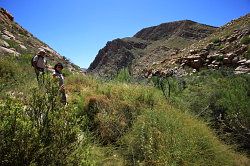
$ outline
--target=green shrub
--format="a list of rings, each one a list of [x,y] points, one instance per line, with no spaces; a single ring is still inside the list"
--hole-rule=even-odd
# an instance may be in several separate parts
[[[77,124],[77,120],[75,116],[75,111],[73,106],[65,106],[60,102],[60,98],[58,92],[58,87],[49,80],[47,80],[45,85],[38,88],[33,89],[33,96],[30,97],[28,105],[24,106],[13,100],[2,101],[0,105],[0,117],[1,119],[0,124],[1,142],[0,147],[1,165],[28,165],[32,164],[39,165],[67,165],[73,161],[75,163],[82,160],[81,156],[87,157],[89,155],[78,154],[78,152],[84,152],[80,150],[89,144],[83,139],[78,139],[80,130]]]
[[[247,131],[250,129],[250,115],[249,111],[250,105],[250,86],[250,77],[247,75],[236,76],[224,71],[212,72],[208,71],[204,71],[197,75],[187,78],[187,88],[179,94],[174,94],[171,99],[177,104],[182,107],[190,110],[194,115],[202,117],[209,122],[212,127],[217,131],[224,140],[228,142],[234,143],[236,142],[239,148],[249,152],[250,147],[249,136]]]
[[[16,85],[17,81],[18,74],[17,73],[18,69],[18,65],[15,64],[8,60],[1,58],[0,59],[0,92],[5,89],[13,86]]]
[[[218,38],[214,38],[210,41],[215,44],[216,44],[221,42],[222,41]]]
[[[219,165],[232,165],[232,157],[229,150],[220,144],[205,126],[201,125],[197,122],[190,119],[186,119],[186,117],[173,111],[167,110],[162,111],[150,110],[145,110],[137,119],[131,131],[120,140],[120,146],[124,148],[121,150],[127,161],[126,165]]]
[[[102,144],[108,144],[116,142],[131,126],[135,117],[136,117],[136,112],[134,108],[128,104],[123,102],[116,101],[115,104],[110,100],[106,97],[102,95],[103,96],[94,96],[90,98],[86,107],[85,110],[87,121],[86,121],[89,128],[92,132],[94,132],[98,139]]]
[[[128,68],[124,68],[120,70],[114,80],[115,80],[119,82],[130,82],[132,78],[129,72]]]
[[[245,36],[239,41],[243,44],[247,44],[245,45],[250,44],[250,36]]]
[[[21,48],[20,47],[18,43],[13,40],[7,40],[7,42],[10,46],[10,48],[13,48],[17,50]]]
[[[248,46],[248,50],[243,54],[243,57],[247,59],[250,59],[250,46]]]

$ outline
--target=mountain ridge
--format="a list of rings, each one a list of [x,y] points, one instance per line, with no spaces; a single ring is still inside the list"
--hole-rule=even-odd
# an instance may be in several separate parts
[[[106,75],[108,76],[116,74],[120,69],[125,68],[129,68],[132,74],[138,76],[143,72],[143,68],[147,66],[156,61],[163,60],[165,56],[173,54],[177,52],[194,41],[199,40],[207,36],[215,31],[216,27],[208,26],[204,24],[200,24],[193,21],[187,20],[183,20],[181,21],[177,21],[166,23],[161,24],[157,26],[148,27],[143,29],[136,33],[133,37],[129,37],[121,39],[116,39],[112,41],[107,42],[105,47],[99,51],[94,61],[90,65],[88,69],[89,72],[99,75]]]
[[[242,42],[243,38],[248,39],[249,14],[246,15],[234,20],[218,28],[188,20],[176,21],[162,24],[155,26],[144,28],[131,37],[120,39],[119,46],[116,51],[111,46],[112,41],[115,46],[118,40],[109,41],[104,48],[100,50],[95,59],[90,65],[87,71],[95,75],[106,76],[110,76],[114,75],[123,68],[128,68],[131,74],[135,77],[144,77],[156,72],[161,73],[168,73],[168,70],[173,70],[175,66],[182,71],[181,67],[184,65],[197,70],[203,67],[214,68],[219,68],[225,66],[234,67],[234,69],[240,71],[235,73],[248,73],[250,69],[247,68],[249,58],[243,58],[249,54],[249,42],[242,46]],[[127,43],[131,42],[142,43],[146,46],[142,48],[126,47]],[[219,58],[219,55],[224,59],[224,63],[213,61]],[[197,51],[197,47],[203,43],[204,47]],[[236,64],[240,64],[241,60],[246,61],[241,66]],[[214,58],[200,58],[208,55]],[[237,56],[229,56],[234,53],[235,53],[236,50]],[[185,60],[177,59],[181,57],[187,57],[183,59]],[[232,57],[236,58],[232,64]],[[231,50],[227,51],[228,47],[232,47]],[[200,55],[196,55],[199,51]],[[229,57],[230,61],[226,61]],[[224,56],[226,53],[230,54]]]

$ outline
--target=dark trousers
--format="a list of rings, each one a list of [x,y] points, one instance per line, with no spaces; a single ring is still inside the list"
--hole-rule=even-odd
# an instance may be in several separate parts
[[[60,90],[61,103],[62,102],[65,106],[67,102],[66,95],[66,94],[65,90]]]
[[[41,82],[41,80],[43,84],[44,82],[44,78],[45,70],[42,68],[34,68],[35,70],[36,75],[38,83],[39,85]]]

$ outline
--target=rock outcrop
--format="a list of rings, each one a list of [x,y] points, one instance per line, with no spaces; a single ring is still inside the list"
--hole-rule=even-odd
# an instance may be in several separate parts
[[[177,54],[179,50],[192,43],[213,33],[217,29],[214,27],[205,25],[194,22],[187,20],[182,21],[178,21],[169,23],[162,24],[158,26],[151,27],[143,29],[137,33],[132,37],[121,39],[116,39],[112,41],[108,42],[104,48],[100,50],[95,59],[88,68],[88,72],[103,76],[108,76],[115,75],[120,69],[124,68],[128,68],[131,74],[137,77],[143,75],[144,69],[148,67],[152,64],[157,64],[169,57],[171,58],[173,55]]]
[[[173,36],[177,36],[182,37],[188,39],[195,39],[195,40],[204,38],[214,32],[215,27],[210,26],[201,24],[198,23],[190,20],[186,20],[182,21],[178,21],[160,24],[160,25],[142,29],[142,30],[135,34],[134,37],[139,38],[146,40],[155,40],[153,41],[159,40]]]
[[[248,14],[221,27],[213,34],[204,39],[201,40],[180,51],[170,60],[161,61],[158,65],[152,65],[145,70],[145,75],[148,76],[155,75],[155,73],[162,73],[164,76],[164,71],[173,69],[173,67],[180,70],[184,68],[190,68],[195,70],[188,70],[191,71],[198,71],[202,69],[209,68],[214,70],[226,67],[230,68],[235,70],[235,74],[239,74],[250,73],[249,60],[250,62],[250,14]]]

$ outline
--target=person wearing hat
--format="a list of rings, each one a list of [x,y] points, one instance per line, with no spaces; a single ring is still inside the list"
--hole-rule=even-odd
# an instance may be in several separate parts
[[[64,84],[64,78],[62,72],[63,67],[62,63],[57,63],[54,67],[53,77],[57,79],[58,79],[59,87],[59,89],[61,97],[61,101],[65,106],[66,104],[66,96]]]
[[[42,75],[42,80],[44,84],[44,78],[45,70],[47,67],[46,52],[44,49],[40,48],[39,49],[39,50],[37,54],[32,58],[32,65],[34,68],[37,78],[38,84],[40,81],[40,75]]]

